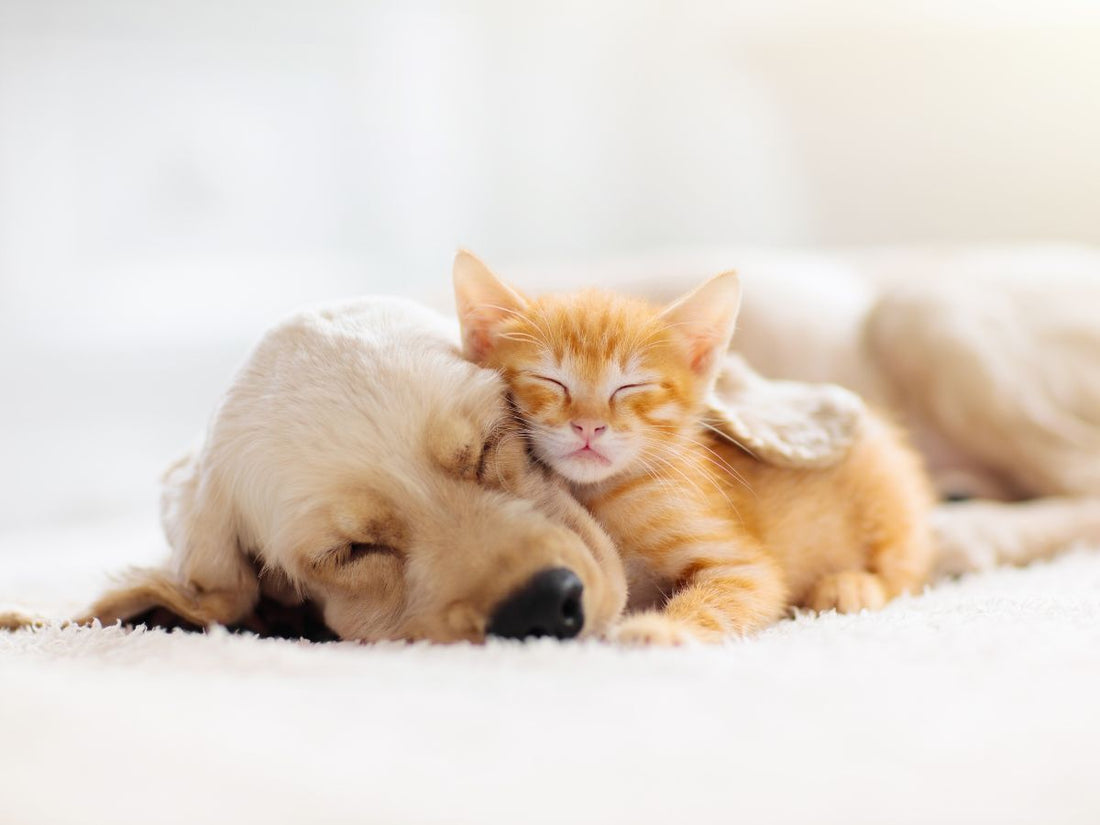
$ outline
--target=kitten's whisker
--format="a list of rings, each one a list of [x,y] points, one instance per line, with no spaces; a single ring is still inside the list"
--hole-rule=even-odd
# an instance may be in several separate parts
[[[528,312],[523,309],[516,309],[488,303],[483,303],[478,306],[497,310],[510,317],[528,321],[534,325],[545,337],[545,341],[541,341],[536,337],[532,336],[533,343],[542,345],[546,341],[553,340],[550,330],[546,327],[545,323],[541,323],[539,318],[533,313]]]
[[[561,336],[554,334],[555,330],[551,329],[549,319],[542,315],[531,313],[525,317],[529,322],[533,324],[540,334],[544,336],[543,344],[549,346],[550,341],[558,340]]]
[[[664,331],[664,325],[658,325],[648,330],[644,329],[640,329],[636,331],[630,343],[629,350],[634,351],[645,349],[650,345],[652,341]]]
[[[708,460],[724,469],[746,488],[750,492],[755,496],[751,486],[741,473],[712,448],[707,445],[688,436],[684,436],[685,440],[710,454]]]
[[[651,456],[661,462],[666,469],[676,473],[687,483],[701,495],[705,497],[705,492],[679,467],[672,461],[659,454]],[[706,473],[706,479],[714,489],[725,501],[730,508],[743,523],[738,509],[726,491],[712,474]],[[672,454],[671,446],[653,441],[652,446],[660,451]]]
[[[645,458],[639,458],[638,461],[643,469],[662,489],[667,494],[673,494],[679,490],[673,483],[672,480],[657,472],[657,470],[651,466]]]
[[[736,446],[744,451],[754,458],[759,458],[752,450],[724,431],[712,425],[707,421],[700,419],[698,423],[705,428],[711,431],[724,440]]]
[[[705,492],[684,470],[673,461],[666,458],[659,453],[651,454],[652,458],[660,462],[666,471],[672,472],[679,476],[684,482],[701,495],[705,497]],[[730,507],[736,509],[726,493],[716,481],[708,477],[708,479],[715,488],[716,491],[725,498]],[[665,445],[653,445],[662,447]]]
[[[665,458],[662,455],[656,454],[650,457],[657,461],[666,472],[674,473],[701,496],[705,496],[704,490],[699,486],[697,482],[688,475],[682,468],[677,466],[673,461]],[[721,489],[717,488],[721,494]]]
[[[504,332],[499,334],[499,337],[507,340],[533,343],[537,345],[542,343],[539,339],[529,333],[517,332]]]
[[[524,317],[523,311],[499,305],[487,303],[479,303],[477,308],[488,308],[497,310],[507,315],[514,317]]]

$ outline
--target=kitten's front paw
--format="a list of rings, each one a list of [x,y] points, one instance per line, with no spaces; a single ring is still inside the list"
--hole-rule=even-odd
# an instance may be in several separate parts
[[[694,637],[687,625],[656,612],[644,612],[627,616],[609,633],[611,641],[630,646],[682,646],[692,641]]]
[[[864,609],[873,610],[881,609],[887,601],[885,588],[881,578],[874,574],[864,571],[847,571],[825,576],[813,587],[806,605],[817,612],[822,612],[834,609],[841,613],[854,613]]]

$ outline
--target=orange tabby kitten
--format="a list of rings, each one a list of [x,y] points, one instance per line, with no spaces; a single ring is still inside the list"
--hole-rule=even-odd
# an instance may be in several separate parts
[[[857,443],[839,463],[826,469],[789,469],[766,464],[700,424],[703,405],[731,339],[740,301],[739,280],[733,272],[721,274],[662,310],[635,299],[598,291],[528,299],[498,280],[480,261],[463,251],[455,261],[455,287],[465,353],[475,362],[502,371],[535,455],[571,483],[574,493],[593,513],[618,545],[628,572],[631,608],[650,607],[623,620],[616,637],[631,643],[678,644],[689,638],[716,640],[757,630],[777,620],[791,604],[846,612],[878,608],[895,595],[921,587],[928,572],[933,546],[926,525],[932,495],[916,458],[885,422],[871,415]]]

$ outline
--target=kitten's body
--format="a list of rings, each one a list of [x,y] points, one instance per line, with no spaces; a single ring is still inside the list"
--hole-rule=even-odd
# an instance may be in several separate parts
[[[916,458],[884,421],[870,414],[860,438],[843,460],[825,470],[787,469],[764,463],[704,424],[702,415],[721,355],[727,348],[740,298],[736,275],[725,274],[663,311],[636,300],[600,292],[526,299],[501,284],[472,256],[461,255],[456,263],[456,284],[467,355],[504,373],[536,455],[564,476],[616,542],[628,570],[631,607],[653,609],[626,618],[619,636],[629,641],[675,643],[690,636],[713,640],[759,629],[778,619],[790,604],[847,611],[879,607],[898,593],[921,587],[931,562],[932,548],[926,524],[932,495]]]
[[[627,472],[595,485],[572,485],[575,493],[600,521],[620,549],[627,570],[631,609],[658,608],[672,595],[667,614],[691,624],[707,623],[722,633],[752,631],[777,619],[790,604],[845,611],[879,607],[898,593],[919,588],[926,578],[932,548],[924,532],[929,496],[916,461],[883,422],[872,417],[858,443],[840,464],[821,470],[789,470],[761,462],[722,437],[701,428],[670,440],[669,451],[678,455],[654,477]],[[713,582],[720,577],[728,593],[706,595],[689,586],[685,597],[681,586],[703,579]]]

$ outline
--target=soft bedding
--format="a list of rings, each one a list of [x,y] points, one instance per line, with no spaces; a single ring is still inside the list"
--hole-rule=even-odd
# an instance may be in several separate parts
[[[227,634],[53,627],[0,636],[0,823],[81,823],[263,822],[498,823],[584,822],[1095,823],[1100,816],[1096,752],[1100,729],[1100,548],[1085,549],[1023,569],[1004,568],[938,584],[922,596],[901,598],[876,614],[805,616],[783,622],[754,639],[715,648],[627,651],[595,643],[494,643],[478,646],[311,644]],[[0,603],[22,602],[27,594],[58,611],[99,584],[95,559],[140,561],[156,547],[153,523],[122,520],[81,531],[42,532],[0,541]]]

